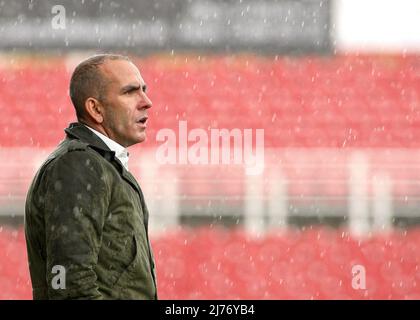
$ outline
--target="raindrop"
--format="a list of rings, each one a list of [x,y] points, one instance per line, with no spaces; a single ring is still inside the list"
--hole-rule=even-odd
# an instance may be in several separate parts
[[[57,181],[54,183],[54,187],[55,191],[61,191],[62,187],[62,185],[61,181]]]

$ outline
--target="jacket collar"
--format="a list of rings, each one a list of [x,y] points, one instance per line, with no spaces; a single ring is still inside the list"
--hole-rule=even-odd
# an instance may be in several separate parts
[[[78,122],[70,123],[69,127],[64,130],[68,137],[72,139],[78,139],[88,144],[95,149],[99,149],[98,151],[102,153],[114,154],[103,141],[90,130],[83,124]]]
[[[121,175],[132,183],[136,189],[140,189],[134,178],[125,168],[120,160],[116,157],[116,153],[109,148],[102,139],[86,127],[84,124],[76,122],[77,123],[71,123],[68,128],[64,130],[66,133],[68,138],[73,139],[78,139],[83,142],[87,143],[87,144],[98,152],[107,160],[112,163],[116,164]]]

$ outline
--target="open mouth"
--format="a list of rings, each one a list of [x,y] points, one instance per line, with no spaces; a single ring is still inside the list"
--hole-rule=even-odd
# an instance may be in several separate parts
[[[138,123],[145,124],[147,122],[148,118],[149,117],[145,116],[141,118],[136,122]]]

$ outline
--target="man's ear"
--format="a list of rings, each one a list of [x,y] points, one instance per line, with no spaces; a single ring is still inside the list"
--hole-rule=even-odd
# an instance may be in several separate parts
[[[85,108],[86,112],[94,122],[98,123],[102,123],[104,119],[103,114],[103,106],[97,99],[90,97],[85,101]]]

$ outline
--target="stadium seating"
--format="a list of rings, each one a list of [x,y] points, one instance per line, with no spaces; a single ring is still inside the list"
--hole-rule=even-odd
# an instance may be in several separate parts
[[[420,230],[394,231],[387,234],[379,234],[363,239],[352,238],[346,231],[330,229],[325,227],[311,228],[302,231],[292,230],[281,233],[273,231],[260,238],[251,238],[240,229],[232,230],[207,227],[198,229],[181,229],[173,230],[152,240],[157,266],[159,298],[164,299],[420,299],[420,275],[418,268],[420,261]],[[0,256],[4,257],[0,262],[0,282],[2,286],[0,293],[0,299],[31,299],[31,293],[23,231],[3,228],[0,232]],[[352,284],[352,269],[354,265],[362,265],[366,271],[366,289],[353,289]]]
[[[302,148],[306,150],[326,148],[344,151],[386,149],[394,149],[390,156],[373,152],[369,159],[371,167],[388,165],[386,172],[393,179],[395,196],[418,195],[418,188],[406,181],[418,180],[419,175],[413,155],[397,154],[397,150],[404,149],[417,150],[420,146],[420,115],[420,59],[416,56],[358,56],[265,58],[252,56],[222,57],[201,57],[187,56],[183,58],[159,57],[144,58],[136,61],[149,85],[149,95],[154,103],[148,127],[148,139],[141,147],[152,150],[160,144],[155,139],[158,129],[169,128],[177,132],[180,119],[188,121],[188,128],[265,129],[265,148],[273,148],[278,153],[289,148]],[[69,73],[65,59],[38,60],[34,59],[27,62],[4,64],[0,67],[0,146],[4,148],[23,147],[52,148],[64,137],[63,128],[75,118],[68,94]],[[348,156],[335,153],[337,166],[332,171],[323,151],[309,156],[314,165],[308,165],[308,154],[304,153],[300,159],[295,152],[290,158],[281,156],[284,174],[290,183],[288,192],[292,195],[326,195],[340,198],[348,194],[347,173]],[[13,156],[7,160],[18,165],[14,170],[12,165],[0,174],[1,188],[3,196],[8,194],[22,196],[26,192],[31,175],[22,172],[21,159]],[[227,195],[239,195],[245,188],[239,183],[220,190]],[[205,179],[203,171],[187,167],[185,178]],[[204,193],[212,186],[195,184],[194,188],[187,188],[192,193]],[[324,182],[315,187],[304,182],[320,176]],[[266,153],[266,167],[279,162],[279,157],[270,158]],[[237,178],[236,174],[231,172],[225,178]],[[9,181],[22,176],[22,181]],[[24,171],[32,172],[33,167]]]
[[[246,56],[234,59],[223,57],[207,57],[200,60],[193,57],[183,59],[159,58],[147,58],[139,60],[138,64],[149,86],[150,96],[155,106],[151,111],[149,134],[153,138],[157,130],[164,128],[178,129],[178,120],[187,120],[190,128],[264,128],[266,147],[344,147],[419,148],[420,140],[415,138],[420,131],[420,118],[419,114],[420,62],[417,56],[399,57],[350,56],[328,57],[285,57],[276,59]],[[63,136],[62,128],[74,118],[67,87],[70,76],[63,60],[52,60],[49,64],[13,66],[1,66],[0,71],[0,109],[2,113],[0,136],[0,146],[54,146]],[[150,140],[147,146],[154,146],[157,142]]]

